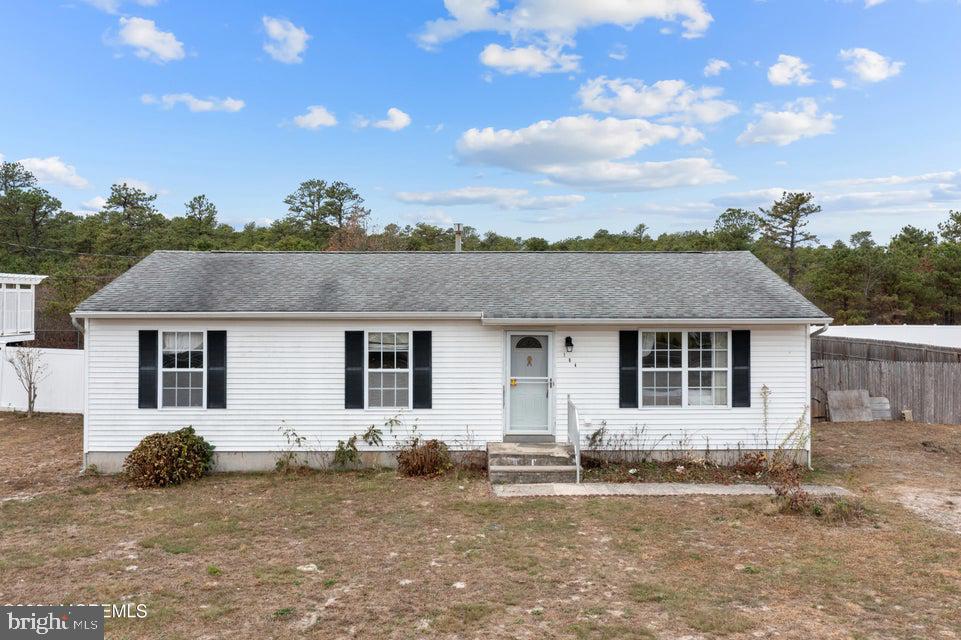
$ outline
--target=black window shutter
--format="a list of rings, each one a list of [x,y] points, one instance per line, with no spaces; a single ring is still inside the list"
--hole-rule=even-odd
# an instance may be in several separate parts
[[[364,398],[364,362],[365,356],[364,331],[346,331],[345,336],[345,409],[363,409],[365,405]]]
[[[158,331],[142,330],[139,333],[139,358],[138,381],[138,408],[158,408],[158,350],[159,346]]]
[[[413,409],[428,409],[432,407],[432,333],[428,331],[414,331],[412,343],[413,349]]]
[[[207,331],[207,409],[221,409],[226,408],[226,370],[227,365],[226,354],[226,331]]]
[[[732,374],[732,407],[751,407],[751,377],[750,373],[751,361],[751,339],[749,330],[735,330],[731,332]]]
[[[620,331],[619,338],[619,407],[624,408],[638,408],[638,335],[638,331]]]

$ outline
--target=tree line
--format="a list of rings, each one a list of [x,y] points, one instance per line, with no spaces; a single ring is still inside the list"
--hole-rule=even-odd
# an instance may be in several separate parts
[[[62,327],[74,306],[153,250],[319,250],[448,251],[454,247],[454,228],[424,223],[409,225],[388,224],[379,230],[368,225],[371,212],[356,189],[341,181],[307,180],[283,200],[287,213],[266,226],[248,222],[241,230],[219,221],[217,207],[203,194],[189,200],[180,215],[165,215],[157,209],[156,195],[129,184],[114,184],[101,210],[86,216],[65,210],[60,200],[38,185],[36,178],[19,163],[0,163],[0,271],[43,273],[51,276],[42,290],[41,316]],[[743,250],[750,251],[840,323],[961,323],[961,212],[949,210],[935,231],[907,225],[887,243],[878,243],[867,230],[855,233],[847,240],[824,246],[807,226],[822,211],[810,193],[785,193],[775,202],[756,211],[734,208],[720,212],[712,228],[652,235],[644,223],[622,233],[601,229],[588,237],[578,236],[552,242],[540,237],[510,237],[491,231],[482,234],[468,225],[463,231],[464,251],[678,251]]]

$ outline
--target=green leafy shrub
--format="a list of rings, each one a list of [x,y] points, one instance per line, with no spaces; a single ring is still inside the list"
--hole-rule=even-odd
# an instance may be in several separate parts
[[[422,442],[416,438],[399,451],[397,458],[399,471],[402,475],[409,476],[434,477],[444,473],[453,467],[450,451],[445,444],[435,439]]]
[[[162,487],[179,484],[188,480],[198,479],[212,470],[214,446],[195,433],[194,429],[189,426],[176,431],[165,433],[156,433],[146,436],[124,460],[124,474],[129,481],[141,487]]]
[[[338,440],[336,448],[333,457],[333,466],[340,468],[346,468],[354,465],[360,462],[360,456],[357,444],[358,435],[354,434],[346,441]]]
[[[841,525],[854,525],[864,521],[873,521],[875,515],[859,498],[841,498],[821,498],[813,502],[811,509],[811,514],[828,524]]]

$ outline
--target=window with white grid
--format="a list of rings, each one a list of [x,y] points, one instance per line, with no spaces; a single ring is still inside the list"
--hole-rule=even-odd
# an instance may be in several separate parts
[[[162,332],[161,370],[162,374],[162,407],[204,407],[204,332],[178,331],[178,332]]]
[[[692,331],[687,334],[688,406],[728,406],[728,372],[729,362],[728,333],[724,331]]]
[[[407,408],[410,403],[410,334],[406,332],[368,332],[367,348],[368,408]]]
[[[641,406],[683,406],[683,331],[664,331],[650,332],[644,331],[641,337]]]

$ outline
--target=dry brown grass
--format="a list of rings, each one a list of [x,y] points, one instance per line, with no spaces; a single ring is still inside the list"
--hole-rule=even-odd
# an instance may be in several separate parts
[[[153,638],[680,638],[757,638],[912,638],[955,637],[961,623],[961,540],[886,499],[883,439],[867,436],[869,426],[818,425],[814,447],[822,476],[856,489],[867,488],[876,523],[842,526],[774,513],[767,498],[562,499],[496,500],[483,480],[448,476],[433,480],[399,478],[391,472],[219,475],[165,490],[135,489],[110,478],[79,478],[79,421],[43,417],[31,423],[9,417],[0,422],[0,470],[4,495],[24,491],[12,487],[29,479],[37,498],[0,504],[0,602],[145,602],[150,614],[142,621],[108,620],[108,637]],[[40,471],[34,452],[56,436],[59,464]],[[951,430],[902,425],[929,440],[947,438]],[[913,482],[915,469],[905,466],[898,471]],[[300,572],[296,567],[313,563],[318,571]],[[960,465],[944,480],[958,482]]]

